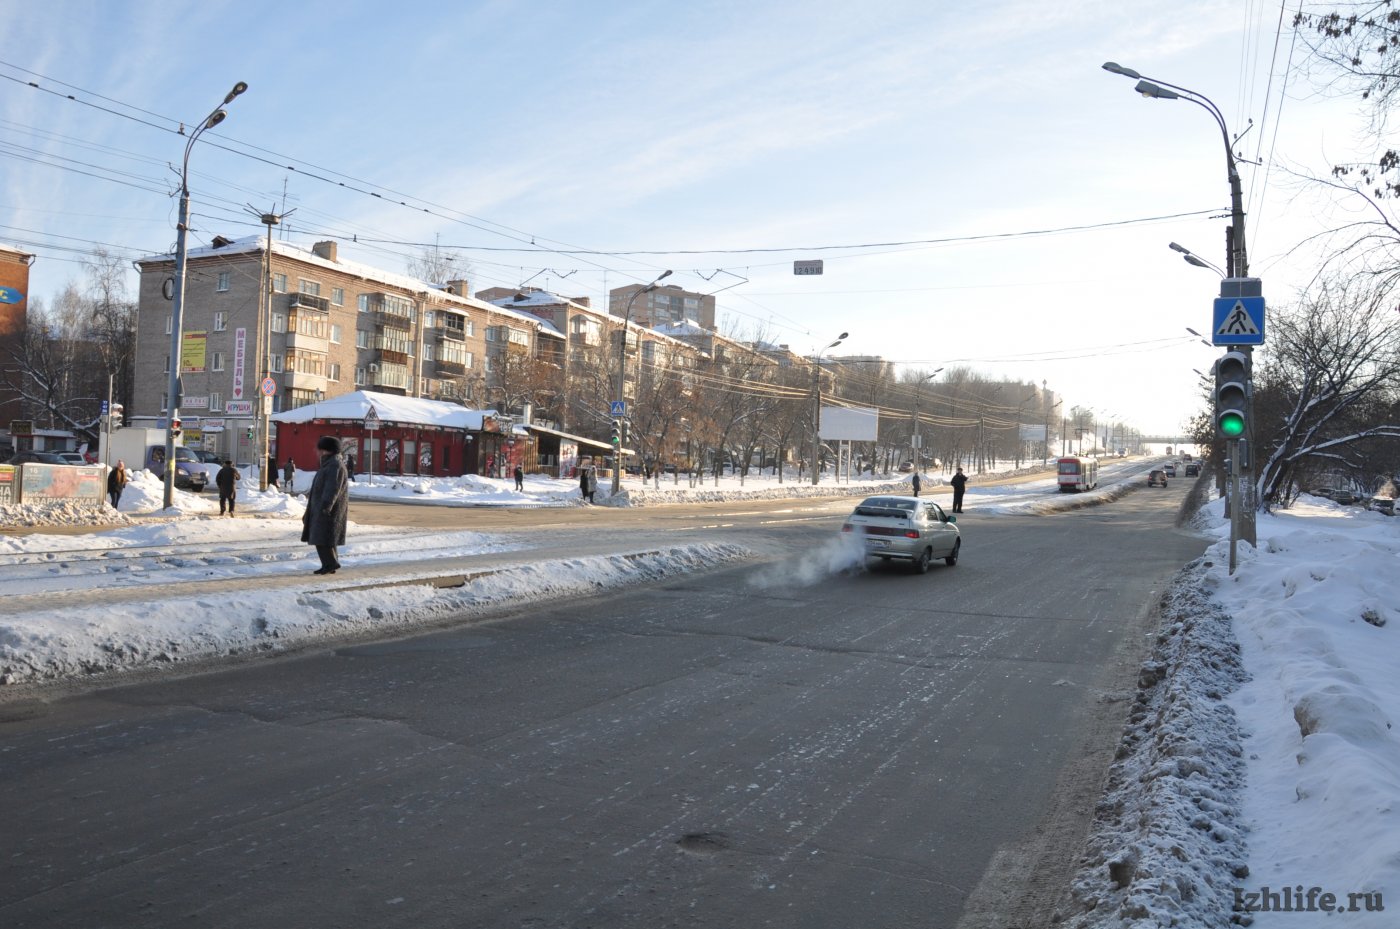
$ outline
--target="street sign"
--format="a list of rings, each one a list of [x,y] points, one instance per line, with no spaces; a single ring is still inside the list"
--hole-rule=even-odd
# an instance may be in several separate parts
[[[276,382],[270,377],[265,377],[260,384],[260,390],[263,395],[269,397],[273,396],[276,392]]]
[[[1214,302],[1212,334],[1212,344],[1217,346],[1236,345],[1262,345],[1264,341],[1265,323],[1265,298],[1261,296],[1249,297],[1218,297]]]
[[[232,415],[246,415],[252,412],[252,400],[231,400],[225,402],[225,413]]]
[[[625,401],[612,401],[610,405],[610,416],[618,417],[626,415],[625,410]]]
[[[21,302],[24,298],[24,294],[20,291],[16,289],[8,287],[0,287],[0,303],[7,304],[15,304]]]
[[[10,431],[12,436],[31,436],[34,432],[33,420],[10,420]]]
[[[377,431],[381,426],[381,421],[376,409],[371,405],[364,418],[364,428],[368,431]]]
[[[796,275],[822,275],[824,271],[823,259],[816,260],[795,260],[793,264],[793,273]]]

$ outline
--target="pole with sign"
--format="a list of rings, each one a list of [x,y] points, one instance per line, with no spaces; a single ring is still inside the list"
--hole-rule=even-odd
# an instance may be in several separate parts
[[[371,433],[378,432],[382,423],[375,407],[371,404],[363,420],[365,430]],[[373,481],[373,467],[375,436],[370,436],[366,444],[365,456],[367,467],[367,481],[372,485]]]

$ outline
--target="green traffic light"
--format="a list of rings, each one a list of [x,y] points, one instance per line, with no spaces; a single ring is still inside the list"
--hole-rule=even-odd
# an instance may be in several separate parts
[[[1238,412],[1226,412],[1219,417],[1219,427],[1222,434],[1228,438],[1234,438],[1242,435],[1245,430],[1245,421],[1243,415]]]

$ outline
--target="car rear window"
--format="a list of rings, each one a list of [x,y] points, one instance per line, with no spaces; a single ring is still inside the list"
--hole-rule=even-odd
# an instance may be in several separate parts
[[[911,516],[917,505],[914,501],[891,498],[870,498],[859,504],[856,510],[856,515],[892,518],[901,518]]]

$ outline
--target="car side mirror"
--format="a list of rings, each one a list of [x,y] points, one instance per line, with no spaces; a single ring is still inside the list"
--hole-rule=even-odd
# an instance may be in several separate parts
[[[953,524],[957,522],[955,515],[945,515],[946,523]]]

